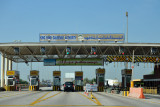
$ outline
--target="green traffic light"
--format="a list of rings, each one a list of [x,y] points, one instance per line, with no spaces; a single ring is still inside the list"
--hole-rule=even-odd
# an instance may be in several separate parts
[[[70,52],[67,52],[67,56],[69,53]]]

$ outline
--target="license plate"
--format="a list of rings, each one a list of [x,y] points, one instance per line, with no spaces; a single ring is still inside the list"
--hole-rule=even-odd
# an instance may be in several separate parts
[[[69,85],[68,87],[70,87]]]

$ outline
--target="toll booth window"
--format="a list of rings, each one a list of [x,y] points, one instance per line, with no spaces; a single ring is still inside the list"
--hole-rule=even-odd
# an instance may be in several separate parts
[[[35,79],[31,79],[31,85],[37,85],[37,82],[36,77]]]
[[[81,86],[82,84],[82,80],[76,80],[75,82],[77,83],[75,84]]]
[[[104,77],[99,77],[99,82],[104,82]]]
[[[13,85],[13,81],[15,80],[12,79],[8,79],[8,85]]]
[[[60,85],[60,78],[54,78],[54,85],[56,86]]]

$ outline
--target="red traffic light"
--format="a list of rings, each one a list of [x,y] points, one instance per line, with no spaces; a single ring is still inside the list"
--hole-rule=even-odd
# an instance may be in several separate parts
[[[121,54],[124,55],[124,52]]]

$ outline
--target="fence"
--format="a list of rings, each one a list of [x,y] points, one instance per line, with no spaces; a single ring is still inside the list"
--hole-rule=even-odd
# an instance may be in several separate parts
[[[143,92],[145,94],[157,94],[158,90],[157,92],[157,87],[144,87]]]

